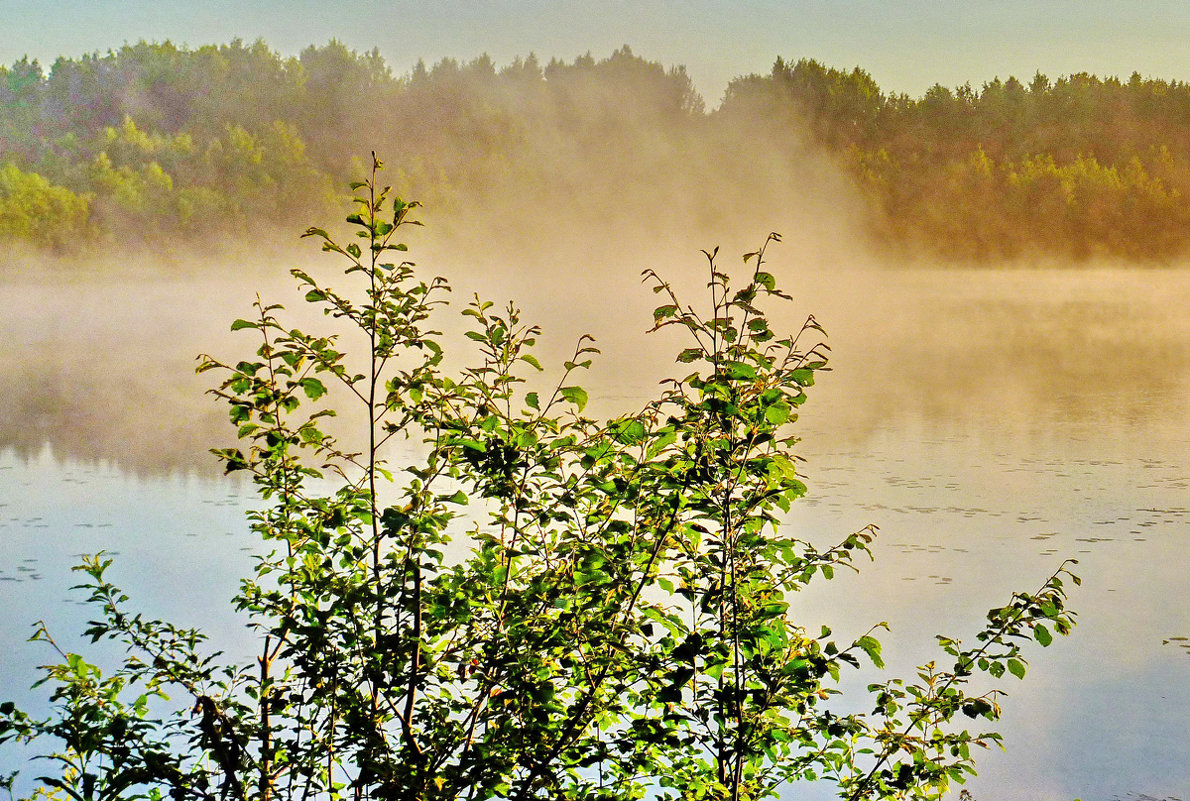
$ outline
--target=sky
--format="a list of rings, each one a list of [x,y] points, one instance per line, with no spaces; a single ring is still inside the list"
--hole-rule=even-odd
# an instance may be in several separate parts
[[[1152,77],[1190,81],[1190,3],[1185,0],[983,0],[976,2],[948,0],[461,0],[320,2],[313,0],[0,0],[0,63],[8,64],[26,55],[48,66],[60,55],[76,57],[144,39],[193,46],[259,38],[286,56],[335,37],[357,51],[378,48],[397,74],[408,72],[419,59],[431,64],[446,56],[466,61],[487,52],[499,65],[530,53],[569,60],[588,52],[600,59],[626,43],[638,55],[671,66],[684,65],[709,105],[717,105],[730,78],[769,70],[777,55],[791,61],[808,56],[836,68],[864,67],[884,90],[918,96],[934,84],[979,86],[997,76],[1030,78],[1039,70],[1052,78],[1081,71],[1126,77],[1134,71]]]

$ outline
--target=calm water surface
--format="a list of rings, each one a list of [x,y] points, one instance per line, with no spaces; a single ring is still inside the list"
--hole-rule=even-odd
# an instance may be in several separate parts
[[[825,545],[871,522],[881,527],[874,563],[794,600],[809,628],[827,622],[843,640],[885,620],[893,630],[882,638],[892,671],[903,674],[932,655],[933,634],[973,637],[987,608],[1005,603],[1013,589],[1036,589],[1064,558],[1077,558],[1084,583],[1071,599],[1080,621],[1072,637],[1033,652],[1028,678],[1009,684],[1002,730],[1008,750],[987,752],[969,788],[978,800],[1190,798],[1190,654],[1169,638],[1190,635],[1190,319],[1190,271],[1098,269],[1078,271],[837,271],[801,275],[798,309],[811,310],[831,333],[835,370],[820,382],[803,417],[801,450],[812,495],[797,505],[788,523],[800,535]],[[223,437],[220,409],[200,397],[205,383],[189,374],[195,352],[229,347],[223,331],[252,294],[214,291],[200,280],[159,280],[142,283],[134,297],[122,286],[82,283],[2,286],[0,377],[0,605],[0,696],[21,696],[45,650],[25,641],[33,621],[46,617],[65,643],[86,617],[68,590],[74,556],[103,549],[119,555],[112,575],[152,612],[197,625],[233,650],[244,642],[242,631],[223,609],[253,546],[241,514],[252,501],[250,487],[217,478],[203,449]],[[590,378],[594,403],[607,412],[636,405],[670,363],[668,345],[642,339],[650,296],[623,302],[626,321],[607,321],[605,310],[590,308],[595,287],[526,298],[527,314],[566,334],[593,329],[606,351]],[[505,277],[486,275],[475,283],[498,292]]]

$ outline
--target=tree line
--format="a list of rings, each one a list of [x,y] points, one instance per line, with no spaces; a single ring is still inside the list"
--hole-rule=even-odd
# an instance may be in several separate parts
[[[1036,255],[1167,260],[1183,254],[1190,215],[1190,84],[1131,75],[1127,81],[1082,73],[1051,80],[1043,75],[951,89],[937,85],[918,98],[883,91],[866,71],[832,69],[812,60],[776,61],[769,73],[730,81],[718,106],[709,110],[682,67],[666,68],[623,48],[600,60],[588,55],[543,63],[531,55],[499,67],[487,55],[465,62],[448,59],[396,76],[377,51],[359,53],[334,40],[286,58],[261,41],[196,47],[143,42],[44,66],[26,58],[0,69],[0,237],[64,251],[109,243],[282,230],[327,212],[342,200],[333,189],[362,169],[355,156],[373,149],[387,155],[398,185],[452,220],[498,203],[502,209],[565,207],[580,218],[621,221],[681,214],[684,224],[715,224],[723,211],[757,193],[788,198],[805,191],[798,166],[807,152],[822,153],[845,171],[861,201],[863,229],[883,247],[948,258],[986,260]]]

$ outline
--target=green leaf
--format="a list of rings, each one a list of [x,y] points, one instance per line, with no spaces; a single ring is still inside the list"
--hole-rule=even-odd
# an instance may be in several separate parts
[[[657,433],[656,437],[650,444],[647,451],[647,458],[651,459],[677,440],[677,432],[672,428],[668,428]]]
[[[644,439],[647,435],[647,431],[644,425],[638,420],[622,420],[615,423],[611,426],[612,432],[617,441],[623,444],[634,444]]]
[[[884,668],[884,663],[881,656],[881,645],[879,641],[870,635],[865,635],[856,640],[856,645],[864,651],[872,662],[875,667],[880,668]]]
[[[537,410],[539,409],[539,397],[537,392],[530,392],[525,397],[526,404],[531,408]]]
[[[580,387],[574,386],[570,387],[561,387],[560,392],[561,396],[566,400],[576,405],[579,412],[584,409],[588,401],[588,395],[586,391]]]
[[[786,456],[779,454],[772,455],[772,462],[777,468],[783,477],[787,479],[795,479],[797,475],[796,467],[792,461]]]
[[[700,348],[687,348],[680,352],[676,360],[678,363],[690,363],[702,356],[703,352]]]
[[[1044,625],[1036,625],[1033,630],[1036,641],[1044,647],[1048,647],[1053,642],[1053,637],[1049,630]]]
[[[242,319],[236,319],[231,325],[230,330],[233,331],[241,330],[247,328],[256,328],[259,324]]]
[[[1026,672],[1026,668],[1023,662],[1017,659],[1010,658],[1007,663],[1008,671],[1018,679],[1023,679]]]
[[[730,378],[738,380],[750,380],[755,379],[757,375],[756,370],[753,366],[746,363],[735,361],[729,361],[724,366]]]
[[[317,400],[327,393],[325,385],[318,379],[311,377],[306,377],[299,383],[309,399],[313,400]]]

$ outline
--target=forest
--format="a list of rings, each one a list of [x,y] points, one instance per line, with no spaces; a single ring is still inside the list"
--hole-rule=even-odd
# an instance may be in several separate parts
[[[1132,75],[1126,80],[1082,73],[1051,79],[1044,75],[950,88],[936,85],[919,98],[884,92],[863,68],[835,69],[811,60],[776,60],[769,73],[736,77],[711,109],[682,67],[666,68],[623,47],[607,57],[541,62],[531,55],[501,66],[485,55],[466,62],[447,59],[396,76],[377,51],[358,53],[334,40],[285,58],[264,41],[193,47],[144,42],[44,65],[26,58],[0,69],[0,239],[61,252],[222,236],[236,238],[297,228],[342,203],[336,188],[363,170],[357,156],[374,150],[386,157],[396,185],[449,220],[474,217],[497,202],[503,210],[556,208],[609,225],[658,214],[698,228],[720,224],[759,194],[776,202],[799,195],[808,154],[842,173],[861,235],[885,251],[968,263],[1018,258],[1113,258],[1161,263],[1186,255],[1190,204],[1190,84]]]

